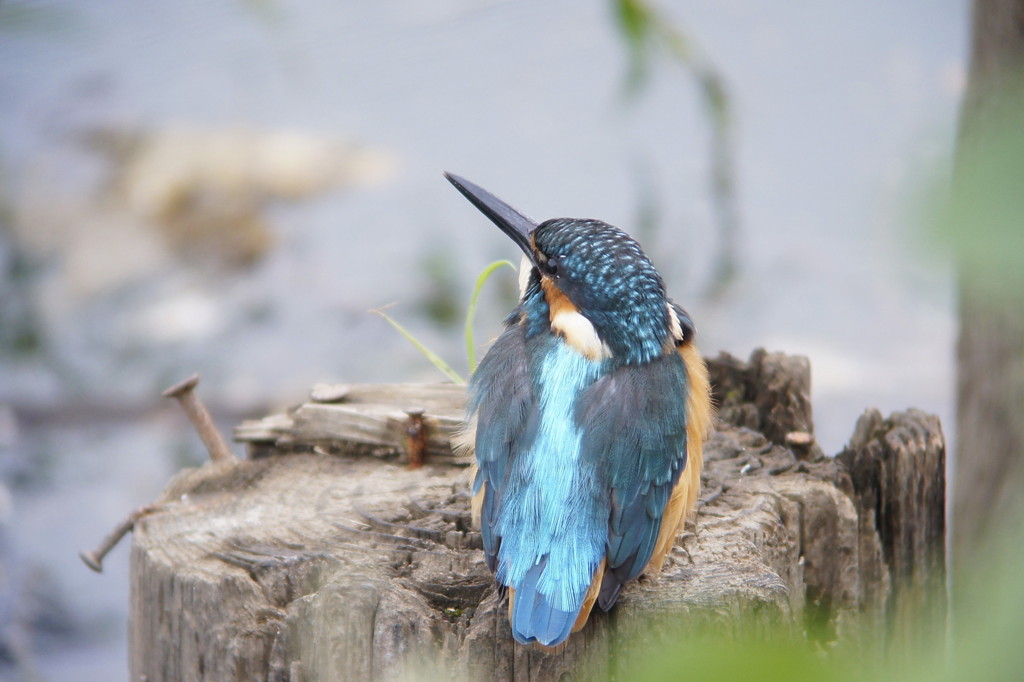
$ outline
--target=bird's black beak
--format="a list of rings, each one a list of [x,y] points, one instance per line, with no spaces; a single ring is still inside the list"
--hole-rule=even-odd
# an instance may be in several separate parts
[[[445,177],[475,206],[517,244],[536,267],[536,257],[532,249],[530,234],[538,224],[489,192],[462,177],[446,172]]]

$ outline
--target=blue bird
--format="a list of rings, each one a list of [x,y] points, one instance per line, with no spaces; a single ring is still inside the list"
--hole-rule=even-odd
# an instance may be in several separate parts
[[[529,267],[520,301],[470,380],[465,441],[475,451],[474,514],[479,520],[486,561],[498,584],[508,589],[511,632],[519,643],[556,647],[585,625],[595,601],[605,612],[615,604],[623,585],[644,573],[657,573],[698,496],[703,445],[712,417],[707,369],[694,343],[695,327],[685,311],[666,297],[663,280],[636,241],[617,228],[598,220],[559,218],[536,223],[485,190],[461,177],[446,173],[447,179],[523,250]]]

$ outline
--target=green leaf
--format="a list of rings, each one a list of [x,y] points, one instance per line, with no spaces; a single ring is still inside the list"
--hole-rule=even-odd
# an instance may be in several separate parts
[[[464,384],[467,382],[456,372],[439,356],[428,348],[396,321],[385,313],[382,309],[370,311],[377,314],[386,320],[409,341],[438,369],[458,384]]]

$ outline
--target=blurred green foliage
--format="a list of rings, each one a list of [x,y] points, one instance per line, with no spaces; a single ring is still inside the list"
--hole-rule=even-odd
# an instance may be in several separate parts
[[[420,306],[427,318],[441,327],[453,327],[460,317],[459,286],[456,273],[451,267],[451,253],[456,249],[436,248],[425,254],[420,263],[420,268],[424,275],[425,289],[422,295]]]
[[[973,115],[974,124],[966,125],[958,147],[955,175],[949,200],[942,205],[944,211],[936,222],[943,238],[956,254],[961,276],[991,295],[1011,295],[1020,299],[1024,293],[1024,83],[1000,98],[993,98]]]
[[[827,657],[806,644],[779,645],[759,638],[743,637],[737,640],[725,640],[707,635],[682,641],[671,648],[645,657],[637,663],[635,679],[647,682],[689,679],[696,680],[755,680],[759,682],[793,682],[829,680],[852,680],[857,678],[849,674],[848,668]]]
[[[654,60],[662,56],[668,64],[681,67],[688,76],[696,81],[702,106],[711,126],[711,198],[716,217],[719,243],[705,296],[711,300],[723,294],[737,274],[737,244],[739,224],[736,200],[732,122],[732,106],[724,78],[717,68],[680,26],[646,0],[612,0],[616,22],[629,53],[625,92],[630,99],[637,97],[649,83]]]
[[[38,268],[19,246],[12,232],[12,211],[10,202],[4,190],[6,173],[0,162],[0,353],[18,356],[34,354],[42,349],[42,337],[32,298],[31,281]]]
[[[1024,535],[1019,526],[999,539],[990,556],[979,557],[975,572],[962,582],[967,607],[954,615],[956,637],[940,635],[920,648],[910,642],[913,638],[900,633],[887,635],[870,630],[866,622],[860,625],[861,636],[856,635],[858,625],[846,626],[846,636],[827,643],[813,636],[799,637],[780,624],[775,632],[753,619],[739,623],[727,632],[708,628],[694,632],[684,621],[690,616],[681,616],[676,630],[660,622],[618,646],[614,668],[629,671],[629,679],[635,682],[702,680],[777,682],[950,682],[972,680],[1017,680],[1024,669],[1024,648],[1020,645],[1024,628],[1024,584],[1019,575],[1024,562]],[[590,669],[584,679],[608,679],[608,671]],[[921,622],[921,629],[944,634],[943,624]],[[884,646],[872,646],[871,640],[885,642]]]
[[[69,7],[58,7],[35,3],[16,0],[0,0],[0,30],[8,33],[29,32],[40,34],[62,32],[75,26],[78,20],[75,10]]]
[[[663,54],[670,62],[683,67],[696,79],[701,89],[702,102],[715,125],[727,125],[729,115],[729,101],[724,83],[724,79],[710,60],[697,49],[694,42],[682,28],[645,0],[613,0],[616,23],[624,39],[629,52],[629,61],[626,80],[626,93],[636,97],[650,81],[652,61]]]

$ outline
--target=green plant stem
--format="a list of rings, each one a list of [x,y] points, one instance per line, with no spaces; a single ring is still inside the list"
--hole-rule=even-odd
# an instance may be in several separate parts
[[[488,265],[477,278],[466,315],[465,328],[465,335],[467,351],[467,357],[470,373],[474,372],[476,367],[475,345],[473,331],[473,323],[480,293],[485,283],[494,271],[503,266],[508,266],[515,270],[516,266],[508,260],[499,260]]]

